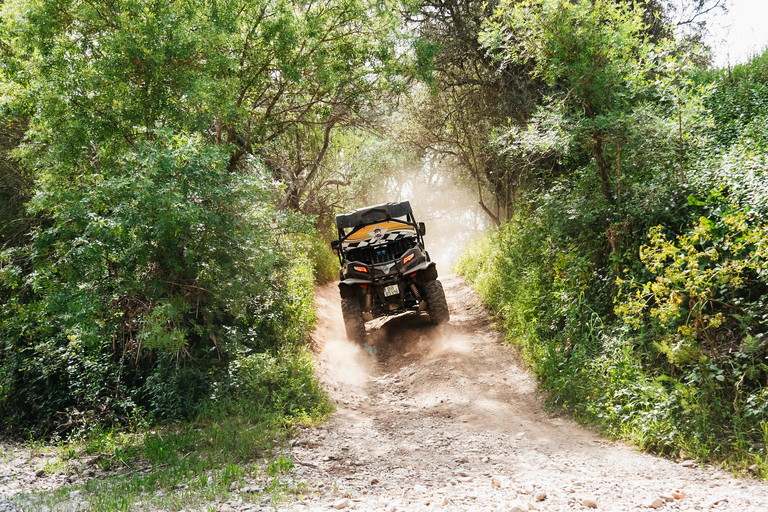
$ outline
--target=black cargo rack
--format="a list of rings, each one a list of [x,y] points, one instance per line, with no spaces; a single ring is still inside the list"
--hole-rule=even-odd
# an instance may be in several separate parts
[[[343,230],[369,224],[385,221],[402,217],[408,217],[408,224],[414,224],[412,216],[412,210],[409,201],[404,201],[397,203],[386,203],[359,209],[349,213],[345,213],[336,215],[336,224],[341,236],[344,237]]]

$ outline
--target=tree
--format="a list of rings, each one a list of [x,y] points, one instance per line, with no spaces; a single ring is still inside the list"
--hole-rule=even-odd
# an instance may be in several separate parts
[[[368,101],[384,87],[394,85],[396,61],[394,40],[399,18],[389,3],[353,0],[293,3],[283,0],[226,0],[204,5],[189,1],[160,4],[68,2],[10,2],[4,7],[7,35],[19,63],[33,63],[35,51],[44,56],[28,77],[21,68],[12,79],[24,84],[43,65],[51,75],[41,88],[27,91],[37,96],[33,101],[50,101],[49,109],[59,108],[59,125],[51,128],[66,130],[73,154],[94,136],[104,139],[124,139],[129,144],[147,136],[158,125],[204,133],[214,143],[231,145],[230,172],[250,157],[269,158],[275,139],[291,145],[297,131],[318,127],[329,131],[355,120]],[[295,174],[276,172],[276,178],[301,181],[307,177],[297,168]],[[289,196],[299,183],[286,183]],[[67,111],[77,117],[64,122]],[[40,142],[46,132],[36,131]]]
[[[530,79],[530,64],[500,66],[478,42],[478,36],[485,19],[492,14],[496,2],[483,2],[472,0],[425,1],[407,20],[420,37],[415,49],[419,55],[423,80],[428,86],[414,85],[404,108],[405,115],[398,134],[413,149],[443,162],[447,167],[456,171],[458,180],[475,193],[477,203],[496,227],[508,217],[508,208],[516,194],[517,177],[514,170],[498,157],[490,143],[495,128],[508,122],[523,123],[533,110],[540,95],[539,81]]]
[[[706,24],[706,16],[714,12],[726,10],[726,0],[667,0],[667,15],[671,23],[676,26],[688,26],[693,25],[695,30],[701,31]]]
[[[400,139],[411,149],[423,154],[426,161],[453,171],[456,181],[475,194],[476,202],[497,228],[506,217],[507,208],[512,190],[511,174],[489,144],[490,138],[495,125],[497,111],[494,103],[475,86],[449,88],[444,91],[432,93],[427,90],[415,88],[411,90],[409,101],[405,109],[406,116],[396,129]],[[488,204],[489,195],[494,203]]]
[[[568,121],[575,131],[573,136],[588,148],[596,165],[596,172],[601,192],[606,201],[613,203],[616,198],[611,176],[620,166],[618,156],[610,161],[605,144],[612,144],[621,147],[625,128],[623,121],[625,114],[649,97],[645,83],[653,68],[653,59],[643,20],[644,12],[640,7],[600,0],[581,0],[574,2],[563,0],[527,0],[520,2],[504,0],[499,5],[492,20],[486,26],[481,40],[504,63],[518,64],[529,63],[533,66],[533,75],[542,79],[554,89],[551,98],[561,104]]]
[[[103,410],[105,421],[143,406],[159,416],[187,414],[229,360],[245,353],[280,349],[303,338],[309,323],[301,286],[294,284],[291,244],[281,245],[281,233],[307,229],[307,221],[275,209],[276,181],[284,181],[288,197],[314,179],[309,166],[290,176],[268,168],[277,141],[288,142],[300,134],[294,153],[303,152],[306,142],[356,118],[372,95],[390,81],[388,71],[396,59],[392,31],[400,21],[390,3],[361,0],[306,2],[243,0],[152,2],[102,2],[15,0],[0,4],[0,39],[3,43],[0,109],[6,119],[29,119],[22,143],[13,153],[34,176],[36,192],[27,207],[48,220],[27,234],[26,244],[0,254],[0,283],[5,299],[0,306],[0,403],[9,419],[22,417],[19,399],[39,404],[24,416],[28,422],[47,421],[52,411]],[[160,393],[154,381],[170,387]],[[322,161],[321,149],[312,161]]]

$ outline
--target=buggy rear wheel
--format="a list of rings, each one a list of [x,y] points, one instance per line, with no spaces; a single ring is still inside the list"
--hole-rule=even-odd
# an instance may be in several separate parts
[[[345,326],[346,333],[348,341],[361,342],[365,339],[365,322],[362,315],[362,310],[359,301],[354,298],[342,298],[341,303],[342,314]]]
[[[448,307],[443,288],[442,283],[436,279],[425,283],[425,290],[427,302],[427,308],[431,322],[436,325],[440,325],[448,322],[450,318]]]

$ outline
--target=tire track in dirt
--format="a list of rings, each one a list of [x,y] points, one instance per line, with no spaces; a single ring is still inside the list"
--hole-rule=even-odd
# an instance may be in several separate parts
[[[651,504],[665,510],[768,511],[768,486],[757,480],[736,478],[724,471],[687,462],[680,463],[637,452],[630,446],[606,440],[566,419],[550,417],[542,410],[534,379],[523,368],[515,350],[505,345],[469,286],[458,276],[443,277],[451,315],[450,324],[438,328],[430,325],[425,316],[410,314],[369,323],[367,343],[379,351],[374,355],[345,340],[336,284],[332,283],[317,291],[318,325],[314,338],[320,377],[338,410],[322,428],[303,430],[291,449],[297,465],[293,478],[310,485],[312,493],[278,507],[282,510],[515,510],[570,511],[591,508],[614,511],[651,510]],[[673,499],[674,490],[685,491],[685,498]]]

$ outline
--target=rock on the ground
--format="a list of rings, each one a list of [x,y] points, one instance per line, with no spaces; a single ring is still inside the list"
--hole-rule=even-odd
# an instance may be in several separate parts
[[[585,498],[582,500],[582,504],[584,507],[596,509],[598,508],[598,505],[595,499],[591,498]]]
[[[342,509],[347,508],[351,505],[351,501],[347,498],[337,499],[333,504],[333,508],[337,510],[341,510]]]
[[[21,512],[21,509],[14,503],[4,499],[0,499],[0,512]]]

